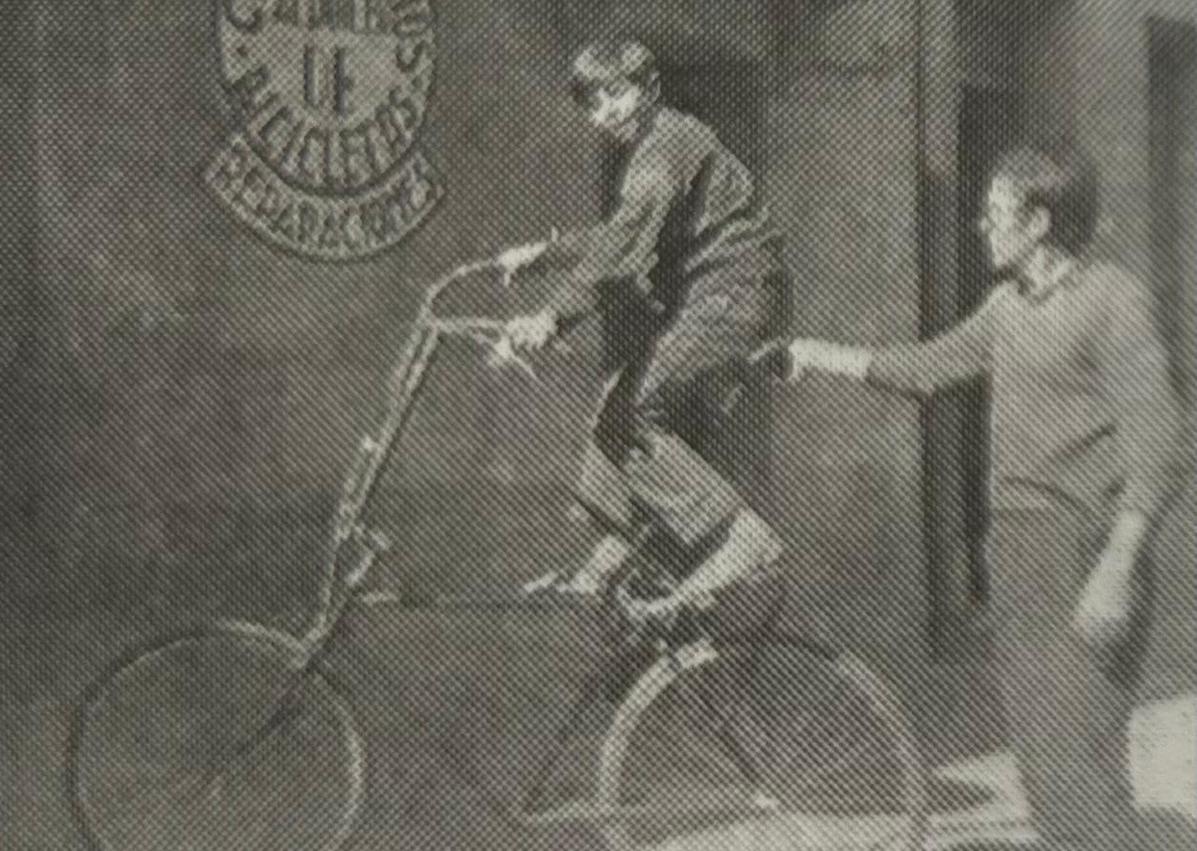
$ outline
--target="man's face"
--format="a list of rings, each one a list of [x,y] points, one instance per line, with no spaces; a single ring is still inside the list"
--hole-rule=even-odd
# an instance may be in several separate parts
[[[1039,237],[1031,226],[1030,218],[1024,209],[1023,200],[1013,182],[1000,176],[994,179],[988,191],[980,227],[987,240],[992,264],[995,270],[1004,271],[1021,265],[1031,254],[1038,242]]]
[[[588,120],[599,130],[621,141],[630,141],[636,134],[645,97],[645,93],[641,87],[625,79],[618,79],[596,88],[591,96],[587,109]]]

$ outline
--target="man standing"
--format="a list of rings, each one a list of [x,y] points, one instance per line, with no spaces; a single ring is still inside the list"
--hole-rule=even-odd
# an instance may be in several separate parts
[[[991,386],[991,516],[987,548],[997,626],[996,649],[1009,726],[1038,831],[1050,849],[1127,851],[1144,846],[1136,828],[1130,784],[1127,732],[1151,614],[1152,567],[1149,544],[1154,527],[1188,471],[1181,414],[1170,380],[1151,288],[1116,264],[1092,261],[1087,255],[1098,215],[1098,175],[1089,159],[1066,143],[1014,149],[1000,158],[992,177],[981,224],[995,269],[1006,278],[972,316],[932,341],[870,349],[802,338],[788,346],[793,376],[814,368],[905,392],[930,393],[974,377],[986,376]]]

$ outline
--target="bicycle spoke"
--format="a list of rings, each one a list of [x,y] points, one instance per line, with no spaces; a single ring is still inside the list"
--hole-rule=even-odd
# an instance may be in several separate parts
[[[780,655],[768,660],[767,680],[754,679],[763,668],[751,657],[694,657],[693,663],[674,668],[661,664],[648,673],[620,709],[600,767],[600,804],[592,813],[613,851],[640,849],[832,849],[913,851],[923,828],[921,776],[899,710],[880,681],[859,665],[846,677],[832,658],[795,652],[793,663]]]
[[[315,675],[299,692],[291,688],[295,671],[291,645],[281,639],[277,647],[233,633],[217,631],[154,650],[117,672],[81,712],[72,775],[79,810],[95,846],[104,851],[155,851],[166,846],[208,851],[242,848],[296,851],[330,851],[342,841],[361,796],[361,756],[356,734],[333,692]]]

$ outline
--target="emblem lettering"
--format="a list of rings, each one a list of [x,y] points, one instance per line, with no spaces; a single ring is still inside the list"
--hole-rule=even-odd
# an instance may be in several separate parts
[[[204,175],[216,198],[263,237],[309,256],[330,260],[350,260],[393,246],[422,222],[444,193],[443,182],[416,145],[431,87],[435,59],[434,20],[429,0],[219,0],[219,32],[225,92],[236,118],[235,132]]]

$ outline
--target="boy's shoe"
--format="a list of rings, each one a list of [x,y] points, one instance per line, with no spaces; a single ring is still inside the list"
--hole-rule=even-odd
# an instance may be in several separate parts
[[[629,546],[623,538],[615,535],[606,535],[598,542],[585,565],[575,573],[573,577],[559,589],[565,592],[592,595],[597,595],[603,593],[610,577],[616,573],[624,563],[631,551]]]
[[[535,594],[553,590],[560,593],[588,595],[599,595],[606,589],[607,580],[622,566],[630,551],[629,545],[620,537],[610,534],[599,541],[585,565],[569,577],[564,571],[552,571],[521,586],[524,594]]]
[[[760,515],[750,508],[744,508],[735,515],[728,529],[726,539],[694,572],[707,571],[707,575],[715,577],[714,585],[718,588],[726,587],[735,581],[746,579],[775,564],[782,555],[783,545],[779,536]]]

